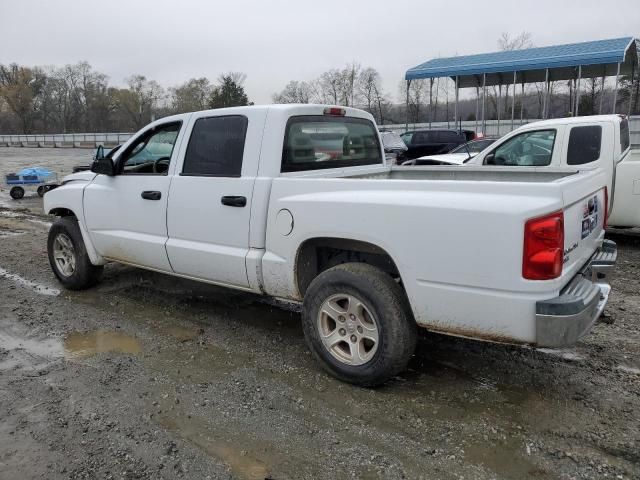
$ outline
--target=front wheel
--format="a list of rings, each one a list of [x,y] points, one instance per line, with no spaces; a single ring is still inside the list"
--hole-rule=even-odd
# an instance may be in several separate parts
[[[415,349],[416,339],[416,327],[404,292],[391,276],[372,266],[360,263],[345,263],[326,270],[313,280],[305,295],[303,306],[303,326],[306,340],[313,354],[330,374],[341,380],[358,385],[373,386],[381,384],[405,369]]]
[[[55,275],[65,288],[73,290],[80,290],[88,288],[96,284],[102,275],[103,266],[93,266],[88,256],[77,220],[71,216],[58,218],[49,229],[48,242],[48,256],[51,267]]]

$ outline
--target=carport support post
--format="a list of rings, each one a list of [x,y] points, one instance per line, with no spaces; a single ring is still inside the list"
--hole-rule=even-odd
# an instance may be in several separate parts
[[[579,108],[580,92],[581,80],[582,68],[580,64],[578,67],[578,74],[576,87],[575,100],[574,116],[578,116],[579,114]]]
[[[483,73],[483,81],[482,90],[483,88],[482,97],[482,133],[486,135],[486,126],[485,111],[486,89],[486,73]]]
[[[411,80],[407,80],[406,99],[406,114],[405,131],[408,131],[409,115],[409,90],[411,82]]]
[[[430,77],[429,101],[429,130],[431,130],[432,123],[433,117],[433,100],[432,102],[433,87],[434,79]]]
[[[549,71],[548,67],[545,71],[545,90],[543,98],[543,102],[542,115],[543,119],[547,119],[547,107],[548,95],[549,75]]]
[[[459,89],[459,78],[457,75],[455,78],[455,96],[454,117],[454,124],[457,129],[458,123],[458,111]]]
[[[515,112],[516,90],[516,80],[517,74],[515,70],[513,73],[513,87],[512,96],[511,117],[511,130],[514,130],[514,120]]]
[[[633,63],[632,66],[630,78],[629,95],[629,99],[628,114],[626,115],[630,116],[632,112],[632,104],[634,88],[635,63]]]
[[[606,66],[604,66],[603,69],[603,74],[601,78],[601,86],[599,104],[599,109],[598,114],[602,114],[602,110],[604,95],[605,80],[606,70]]]
[[[500,73],[499,75],[499,90],[497,102],[497,109],[496,107],[497,113],[497,135],[500,136],[500,131],[501,109],[501,101],[502,81],[502,77]]]
[[[522,126],[524,117],[524,106],[525,86],[525,74],[523,71],[522,75],[521,94],[521,109],[520,122],[520,126]]]
[[[620,71],[621,64],[619,62],[617,65],[617,71],[615,79],[614,92],[612,109],[612,113],[616,114],[615,113],[616,109],[618,86]]]
[[[479,86],[476,86],[476,100],[475,119],[475,129],[476,133],[478,131],[479,113]]]

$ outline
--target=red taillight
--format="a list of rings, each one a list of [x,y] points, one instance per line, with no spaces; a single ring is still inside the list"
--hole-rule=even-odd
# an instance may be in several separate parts
[[[604,194],[604,214],[603,225],[603,229],[607,229],[608,215],[608,210],[609,206],[608,197],[608,189],[605,185]]]
[[[339,116],[345,116],[346,114],[346,110],[342,108],[336,107],[329,107],[324,109],[324,114],[326,115]]]
[[[528,220],[525,224],[524,233],[523,265],[522,274],[525,279],[534,280],[547,280],[559,277],[562,272],[564,245],[563,211],[559,211],[546,216]]]

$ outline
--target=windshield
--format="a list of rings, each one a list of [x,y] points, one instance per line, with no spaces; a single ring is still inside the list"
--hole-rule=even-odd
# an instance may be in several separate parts
[[[288,172],[367,165],[382,164],[383,160],[377,131],[372,121],[360,118],[332,116],[297,116],[289,119],[285,136],[282,161],[282,172]]]
[[[487,139],[483,140],[468,142],[457,147],[449,153],[468,153],[472,155],[475,155],[483,150],[490,145],[496,141],[493,139]]]

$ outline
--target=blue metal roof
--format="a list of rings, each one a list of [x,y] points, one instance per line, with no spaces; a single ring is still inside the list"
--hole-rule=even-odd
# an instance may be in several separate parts
[[[428,78],[465,76],[498,73],[519,72],[592,65],[615,64],[626,61],[638,64],[637,53],[633,48],[633,58],[625,58],[630,47],[636,45],[633,37],[620,38],[518,50],[434,59],[412,68],[406,72],[405,80]]]

